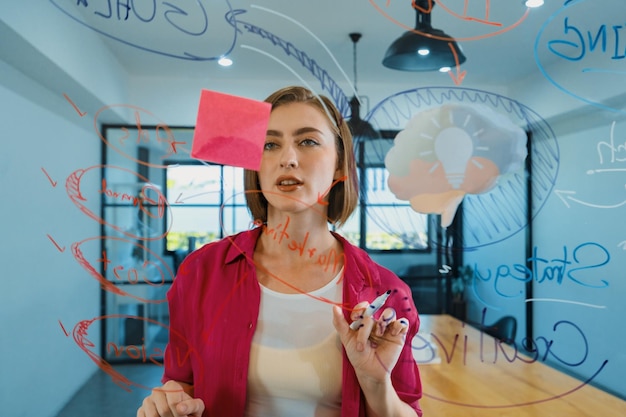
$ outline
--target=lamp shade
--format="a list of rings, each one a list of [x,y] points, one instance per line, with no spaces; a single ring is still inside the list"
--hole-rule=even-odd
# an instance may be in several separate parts
[[[388,49],[383,60],[383,65],[389,68],[406,71],[437,71],[444,67],[452,68],[463,63],[467,59],[456,41],[442,31],[437,29],[425,27],[426,28],[415,28],[423,33],[422,34],[411,31],[406,32],[392,43]],[[429,51],[427,55],[422,55],[417,51]]]
[[[452,68],[465,62],[466,58],[461,49],[454,39],[441,30],[433,28],[431,24],[431,13],[435,4],[425,0],[414,0],[416,16],[415,30],[406,32],[399,38],[394,41],[388,49],[383,60],[383,65],[392,69],[407,71],[437,71]]]

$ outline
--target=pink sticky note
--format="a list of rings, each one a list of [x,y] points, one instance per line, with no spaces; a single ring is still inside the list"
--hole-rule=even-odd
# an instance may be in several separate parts
[[[207,90],[202,90],[192,145],[191,156],[197,159],[227,165],[241,167],[253,170],[259,170],[264,146],[271,107],[269,103]]]

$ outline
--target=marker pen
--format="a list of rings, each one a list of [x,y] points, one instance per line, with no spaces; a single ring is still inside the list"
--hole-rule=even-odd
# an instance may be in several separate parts
[[[363,315],[365,317],[369,317],[376,313],[384,304],[391,293],[391,290],[389,290],[378,297],[368,306]],[[353,330],[356,330],[360,328],[362,324],[362,318],[351,323],[349,327]]]

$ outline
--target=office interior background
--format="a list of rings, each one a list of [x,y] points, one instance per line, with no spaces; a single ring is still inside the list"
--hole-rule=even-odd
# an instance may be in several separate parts
[[[356,140],[363,199],[353,218],[341,232],[412,285],[417,309],[424,314],[448,313],[475,324],[513,315],[517,323],[516,346],[534,346],[547,364],[626,400],[622,375],[626,365],[624,321],[626,286],[626,230],[624,226],[626,153],[626,35],[622,0],[550,1],[535,9],[518,2],[460,1],[415,3],[431,6],[431,25],[456,38],[461,50],[449,71],[406,71],[384,67],[382,60],[393,41],[415,26],[417,12],[410,1],[179,1],[167,3],[39,0],[30,4],[11,2],[0,10],[0,116],[3,132],[0,166],[3,279],[0,307],[0,404],[13,415],[55,416],[92,375],[103,372],[102,363],[157,363],[167,332],[166,290],[182,257],[206,242],[252,226],[244,204],[239,168],[203,163],[189,156],[202,89],[259,100],[278,88],[297,83],[333,98],[347,118],[363,118],[381,136]],[[495,113],[525,131],[528,158],[489,190],[477,194],[467,193],[456,212],[419,214],[389,189],[385,159],[395,137],[415,114],[449,103],[481,107],[487,128]],[[359,115],[348,104],[355,94],[360,98]],[[220,67],[216,58],[231,57],[232,66]],[[356,42],[349,33],[362,34]]]

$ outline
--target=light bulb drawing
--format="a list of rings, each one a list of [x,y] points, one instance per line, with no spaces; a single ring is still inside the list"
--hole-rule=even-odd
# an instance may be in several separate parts
[[[437,136],[434,142],[434,151],[437,157],[443,166],[447,180],[454,189],[459,189],[464,180],[466,167],[473,153],[473,143],[471,138],[465,130],[457,127],[451,127],[442,130]]]
[[[398,199],[409,201],[413,210],[420,213],[441,214],[441,223],[443,227],[449,226],[453,220],[458,206],[466,194],[480,194],[492,189],[501,175],[519,169],[526,157],[526,134],[520,127],[515,125],[506,117],[480,105],[449,104],[419,112],[409,120],[404,130],[398,133],[391,148],[385,157],[385,166],[389,172],[388,181],[389,188]]]

